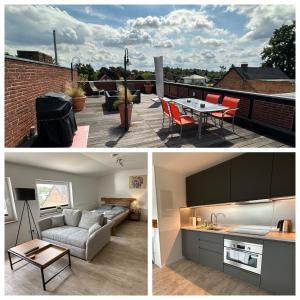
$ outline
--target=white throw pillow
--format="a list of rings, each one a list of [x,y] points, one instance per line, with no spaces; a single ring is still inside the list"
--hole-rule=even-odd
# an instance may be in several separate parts
[[[97,223],[93,224],[89,229],[88,232],[88,236],[90,236],[99,229],[102,227]]]
[[[79,223],[81,216],[81,211],[77,209],[64,209],[63,211],[64,219],[64,223],[69,226],[73,226],[77,227]]]
[[[96,212],[88,211],[82,211],[82,215],[80,221],[78,225],[78,227],[86,229],[89,229],[92,225],[96,224],[94,223],[100,224],[101,216],[102,215]]]

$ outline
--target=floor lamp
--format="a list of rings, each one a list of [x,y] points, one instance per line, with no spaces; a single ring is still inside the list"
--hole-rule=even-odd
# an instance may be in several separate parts
[[[39,238],[39,234],[30,206],[28,202],[32,200],[36,200],[35,193],[35,189],[27,188],[16,188],[15,190],[16,200],[20,201],[24,201],[24,203],[19,224],[17,236],[16,240],[15,245],[17,245],[20,230],[24,213],[25,207],[26,207],[28,218],[29,225],[30,229],[31,238],[33,241],[33,231],[32,224],[34,225],[37,235],[38,239]]]

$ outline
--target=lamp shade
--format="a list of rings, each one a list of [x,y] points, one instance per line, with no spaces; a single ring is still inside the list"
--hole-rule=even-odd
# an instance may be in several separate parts
[[[16,199],[20,201],[36,200],[35,193],[35,189],[29,188],[17,188],[15,189]]]

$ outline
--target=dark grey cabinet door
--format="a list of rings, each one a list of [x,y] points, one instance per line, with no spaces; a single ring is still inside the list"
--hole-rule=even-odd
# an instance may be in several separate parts
[[[247,153],[235,158],[231,160],[231,202],[235,202],[260,199],[269,198],[270,194],[271,177],[273,157],[273,153]]]
[[[204,177],[201,172],[190,176],[186,178],[186,198],[187,206],[189,207],[194,206],[201,205],[205,204],[200,194],[201,190],[200,186],[199,186],[201,182],[203,182]]]
[[[261,288],[265,289],[275,294],[282,295],[295,295],[295,244],[293,243],[272,241],[264,241],[263,256],[262,264],[261,283]]]
[[[185,230],[183,229],[181,230],[182,240],[182,253],[184,257],[193,261],[198,262],[199,260],[199,251],[198,253],[199,247],[199,243],[198,232],[189,230]]]
[[[186,182],[187,196],[187,206],[194,206],[208,204],[213,204],[229,202],[230,194],[230,161],[227,161],[211,168],[205,170],[199,173],[193,175],[187,178]]]
[[[295,195],[295,153],[275,153],[273,161],[273,168],[271,186],[271,197],[291,196]]]
[[[213,268],[219,271],[223,271],[223,255],[220,253],[209,250],[202,248],[199,247],[199,263],[206,266]]]

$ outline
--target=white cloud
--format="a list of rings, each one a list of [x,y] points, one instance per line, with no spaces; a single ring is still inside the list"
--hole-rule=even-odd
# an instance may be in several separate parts
[[[294,6],[281,5],[278,9],[277,5],[251,6],[230,6],[227,10],[228,14],[238,14],[246,16],[246,22],[240,22],[246,32],[241,38],[234,32],[216,25],[212,20],[213,13],[206,12],[202,9],[177,9],[163,16],[150,16],[142,18],[133,18],[118,26],[109,25],[107,21],[116,16],[106,16],[107,24],[97,24],[80,21],[61,9],[49,6],[35,5],[31,6],[21,5],[16,6],[8,5],[5,10],[5,50],[14,55],[18,49],[42,51],[53,56],[52,29],[56,29],[58,49],[58,58],[61,65],[69,66],[73,56],[79,56],[82,63],[90,63],[97,69],[103,66],[119,66],[123,64],[124,48],[128,46],[130,59],[133,63],[132,68],[154,70],[153,56],[164,56],[165,65],[189,68],[219,69],[220,64],[228,66],[232,64],[238,65],[243,61],[247,61],[249,65],[256,66],[261,63],[260,54],[264,45],[270,37],[274,29],[285,23],[293,20],[295,12]],[[104,22],[99,10],[90,5],[83,8],[82,13],[95,17],[98,12],[98,17]],[[126,6],[121,6],[124,11]]]
[[[295,6],[291,5],[259,5],[255,6],[232,6],[230,9],[248,17],[248,21],[245,27],[247,31],[241,39],[244,43],[245,41],[258,40],[270,38],[274,30],[278,28],[284,24],[291,24],[294,19],[295,21]]]
[[[17,6],[7,5],[5,8],[5,24],[6,28],[5,30],[6,34],[5,36],[6,42],[30,44],[40,44],[47,45],[52,44],[52,30],[56,29],[57,39],[58,42],[81,44],[89,37],[90,33],[88,26],[84,23],[77,20],[65,12],[57,8],[46,6],[36,5],[38,6],[29,6],[23,5]]]
[[[180,29],[187,30],[199,29],[208,28],[213,28],[214,24],[202,10],[196,10],[179,9],[173,11],[165,16],[160,17],[154,16],[140,17],[135,19],[131,19],[127,21],[127,25],[132,27],[141,28],[151,28],[170,27],[175,26]]]
[[[209,51],[205,51],[202,55],[204,59],[209,60],[211,60],[215,58],[216,56],[213,52]]]
[[[169,48],[174,47],[174,43],[170,40],[159,40],[161,41],[154,42],[154,45],[152,45],[156,48]]]
[[[195,38],[193,40],[194,43],[198,43],[200,45],[209,46],[213,46],[217,47],[222,45],[226,43],[225,42],[223,39],[207,38],[200,36],[195,36]]]
[[[95,17],[102,19],[105,19],[106,17],[106,15],[96,11],[90,6],[86,6],[84,9],[85,13],[90,16]]]
[[[119,31],[121,32],[116,33],[115,36],[108,37],[103,43],[104,46],[117,47],[124,47],[129,45],[146,44],[153,42],[151,36],[148,32],[141,29],[134,28],[129,30],[123,29]]]

